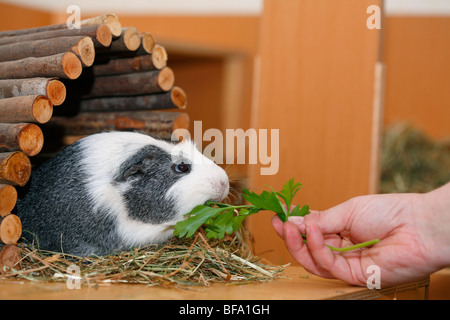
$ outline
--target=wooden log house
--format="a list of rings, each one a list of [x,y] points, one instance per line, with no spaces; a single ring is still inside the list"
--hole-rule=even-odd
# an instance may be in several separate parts
[[[161,139],[169,140],[174,129],[188,128],[189,118],[184,111],[187,103],[186,94],[182,88],[175,86],[175,74],[167,65],[167,53],[163,46],[156,44],[150,32],[141,33],[134,27],[123,27],[115,14],[107,14],[82,21],[80,29],[69,29],[63,24],[0,32],[0,272],[9,267],[19,268],[18,262],[20,258],[16,245],[22,234],[21,220],[13,213],[17,199],[17,187],[25,187],[31,174],[32,164],[30,158],[39,154],[44,146],[44,136],[50,140],[58,133],[57,139],[67,144],[93,133],[115,130],[130,130],[142,132]]]

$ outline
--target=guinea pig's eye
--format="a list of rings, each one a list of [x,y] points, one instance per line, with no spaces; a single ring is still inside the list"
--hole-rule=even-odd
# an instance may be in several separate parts
[[[177,164],[174,164],[172,167],[173,171],[177,173],[185,173],[190,171],[191,167],[191,165],[183,162]]]

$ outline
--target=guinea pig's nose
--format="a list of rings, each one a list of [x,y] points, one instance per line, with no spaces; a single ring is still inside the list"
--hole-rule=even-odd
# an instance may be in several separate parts
[[[222,192],[223,198],[226,198],[228,196],[229,190],[229,184],[228,180],[223,181],[223,179],[220,183],[222,188]]]
[[[224,199],[228,194],[229,190],[229,182],[226,180],[217,180],[219,181],[214,181],[212,184],[214,192],[217,194],[215,201],[220,201]]]
[[[223,180],[222,181],[221,179],[220,184],[222,188],[227,188],[228,186],[228,182]]]

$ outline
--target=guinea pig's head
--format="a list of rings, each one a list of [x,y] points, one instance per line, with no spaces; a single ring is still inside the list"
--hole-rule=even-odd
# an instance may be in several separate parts
[[[172,145],[171,152],[171,168],[173,176],[176,178],[176,182],[168,190],[166,196],[172,202],[176,204],[177,211],[182,214],[191,211],[194,207],[207,201],[212,201],[219,202],[227,197],[229,189],[229,180],[226,172],[212,161],[201,154],[191,141],[187,140],[176,145]]]
[[[129,210],[129,214],[145,222],[158,223],[176,222],[182,219],[185,214],[192,210],[196,206],[210,200],[219,202],[228,195],[229,181],[226,172],[212,161],[201,154],[192,142],[187,140],[178,144],[172,144],[156,140],[139,149],[135,154],[122,164],[116,177],[116,181],[123,184],[123,193]]]

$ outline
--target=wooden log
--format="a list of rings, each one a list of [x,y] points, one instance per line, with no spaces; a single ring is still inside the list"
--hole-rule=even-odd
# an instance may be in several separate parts
[[[134,27],[127,27],[123,29],[122,33],[118,38],[113,41],[110,47],[112,51],[134,51],[138,49],[141,44],[141,36],[138,30]]]
[[[141,45],[143,49],[147,53],[151,54],[156,44],[154,39],[152,35],[148,32],[143,32],[141,35]]]
[[[0,123],[0,152],[21,151],[28,156],[33,156],[37,154],[41,151],[43,146],[44,138],[42,131],[39,126],[31,123],[8,124],[4,123]]]
[[[1,245],[0,258],[0,274],[5,274],[11,269],[20,270],[21,268],[21,260],[22,258],[20,250],[16,245],[12,244],[8,244],[6,245]]]
[[[74,117],[62,117],[56,116],[49,122],[49,126],[55,126],[59,127],[64,135],[69,135],[82,136],[100,132],[116,130],[123,131],[138,131],[157,138],[169,140],[173,131],[180,128],[188,129],[189,125],[189,117],[186,113],[155,111],[143,111],[139,112],[120,112],[80,113]]]
[[[157,45],[151,54],[141,55],[140,56],[111,59],[102,63],[97,63],[95,62],[91,69],[94,76],[111,75],[147,71],[164,68],[167,64],[167,54],[164,48]]]
[[[40,77],[56,77],[70,79],[77,79],[81,74],[82,70],[82,66],[81,62],[73,52],[67,52],[50,56],[37,58],[31,57],[14,61],[0,62],[0,79],[14,79]]]
[[[71,86],[71,90],[76,90],[81,94],[82,98],[105,97],[117,96],[140,95],[152,94],[169,91],[173,87],[175,79],[174,72],[168,67],[162,68],[164,69],[137,73],[133,73],[105,76],[94,77],[89,79],[91,81],[86,81],[82,79]]]
[[[112,35],[110,30],[106,24],[101,24],[99,25],[90,25],[82,27],[79,29],[63,29],[46,31],[42,32],[32,33],[21,35],[0,38],[0,45],[4,45],[9,44],[29,41],[38,40],[51,39],[60,37],[77,36],[87,36],[91,37],[95,45],[104,46],[110,46],[112,39]]]
[[[24,186],[28,182],[31,172],[31,164],[29,159],[24,153],[19,151],[12,152],[0,153],[0,184],[15,185]]]
[[[123,52],[131,52],[135,51],[140,47],[141,43],[141,36],[138,30],[134,27],[127,27],[123,29],[121,35],[117,38],[113,39],[109,47],[97,48],[97,52],[100,54],[104,54],[108,55]]]
[[[46,78],[36,77],[38,78],[18,79],[12,79],[0,80],[0,99],[22,96],[33,95],[42,95],[48,97],[53,105],[57,106],[62,104],[66,97],[66,88],[63,83],[55,78]]]
[[[106,24],[110,30],[112,35],[116,37],[120,35],[122,31],[121,23],[115,14],[110,13],[86,19],[80,21],[81,26],[93,25]],[[33,28],[14,30],[0,32],[0,37],[6,37],[22,35],[53,30],[68,29],[66,23],[58,24]]]
[[[83,65],[88,67],[92,65],[95,59],[95,49],[94,44],[91,38],[89,37],[85,37],[79,41],[75,46],[71,47],[71,51],[73,51],[80,59],[83,64]],[[59,38],[54,38],[57,39]]]
[[[90,66],[93,64],[95,57],[95,50],[93,42],[91,38],[86,36],[73,36],[71,37],[61,37],[49,39],[28,41],[9,44],[0,46],[0,62],[18,60],[30,57],[44,57],[66,52],[71,51],[77,55],[85,66]]]
[[[156,69],[160,69],[166,66],[167,64],[168,56],[166,51],[164,47],[160,45],[155,45],[152,51],[152,62]]]
[[[18,194],[16,188],[13,186],[4,184],[0,184],[0,216],[3,217],[11,213],[11,212],[14,208],[17,202]]]
[[[3,217],[0,217],[0,241],[5,244],[16,244],[20,238],[22,234],[22,226],[20,218],[14,214],[9,214]]]
[[[33,95],[31,96],[22,96],[3,99],[0,99],[0,122],[13,123],[28,122],[45,123],[49,121],[53,113],[53,107],[49,98],[41,95]]]
[[[112,36],[117,37],[121,35],[122,31],[122,27],[120,22],[118,18],[115,14],[110,13],[90,18],[86,19],[80,21],[81,26],[94,25],[102,24],[106,24],[110,30]]]
[[[173,87],[169,92],[154,94],[133,96],[117,97],[104,97],[100,98],[84,99],[79,102],[79,110],[83,112],[102,111],[132,111],[155,110],[178,108],[179,109],[185,109],[187,104],[187,98],[185,92],[179,87]]]
[[[50,80],[47,86],[46,95],[54,106],[58,106],[62,104],[65,100],[66,96],[66,88],[64,84],[61,81],[57,80]],[[37,92],[33,94],[39,94],[39,92]]]

